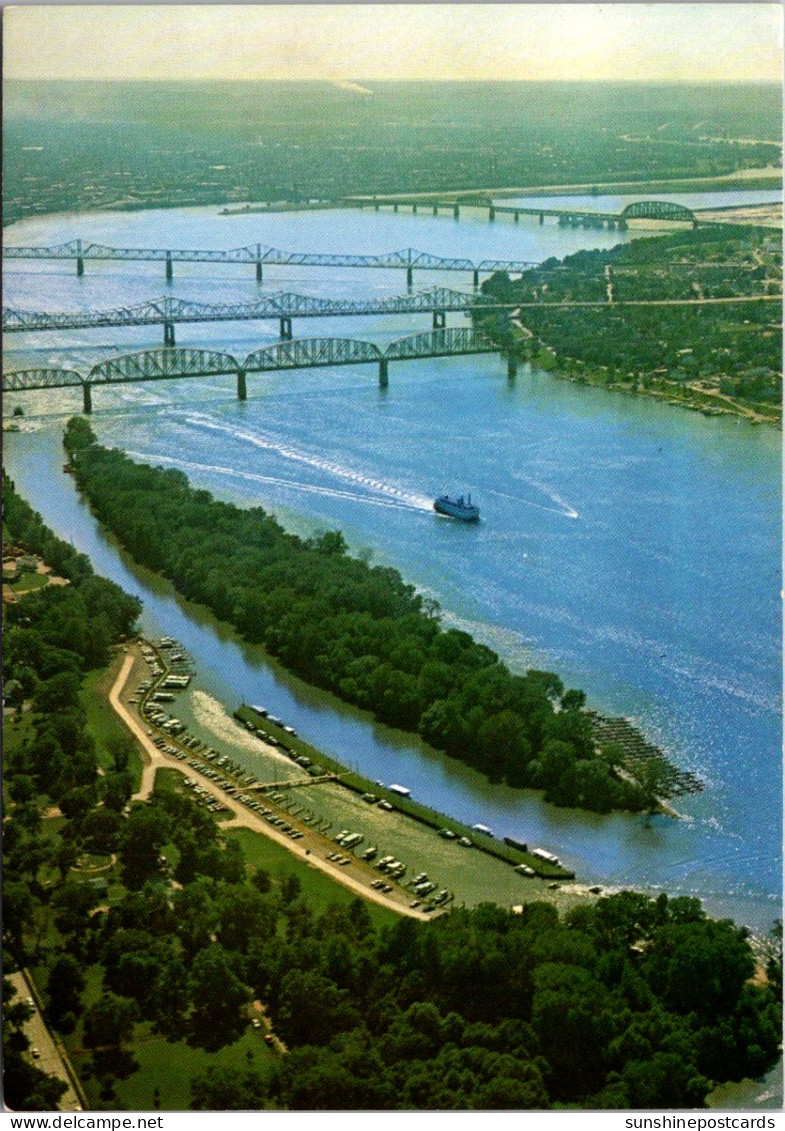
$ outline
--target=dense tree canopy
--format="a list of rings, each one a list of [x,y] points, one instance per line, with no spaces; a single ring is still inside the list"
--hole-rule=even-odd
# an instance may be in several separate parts
[[[243,509],[214,499],[205,491],[192,489],[182,472],[135,464],[123,454],[86,441],[84,425],[67,425],[66,442],[74,453],[76,479],[99,517],[141,562],[169,577],[183,594],[208,606],[302,677],[371,712],[386,723],[420,733],[431,745],[481,770],[491,780],[546,789],[546,797],[558,804],[608,811],[613,808],[641,809],[646,805],[643,790],[615,776],[609,764],[595,749],[581,691],[565,690],[556,676],[535,671],[514,675],[491,650],[460,630],[443,628],[433,608],[392,568],[370,565],[348,555],[341,532],[329,532],[307,541],[287,533],[260,508]]]
[[[779,409],[782,396],[782,341],[779,327],[781,302],[764,299],[782,297],[782,261],[780,239],[770,230],[721,225],[630,240],[607,250],[582,250],[559,261],[555,257],[511,280],[505,272],[496,273],[481,285],[484,293],[507,303],[522,303],[519,318],[533,336],[518,343],[539,365],[554,366],[572,376],[682,396],[687,388],[718,392],[744,404],[765,407],[769,417]],[[478,311],[475,317],[502,346],[509,347],[509,322]]]
[[[48,1024],[91,1050],[87,1068],[99,1080],[101,1103],[114,1104],[113,1081],[140,1070],[131,1045],[140,1031],[212,1051],[233,1046],[262,1002],[275,1032],[275,1051],[265,1065],[214,1066],[191,1080],[191,1104],[196,1109],[504,1109],[701,1107],[712,1082],[760,1074],[776,1060],[781,1036],[781,931],[774,930],[768,959],[771,986],[752,978],[754,963],[746,930],[707,918],[697,900],[625,892],[576,909],[560,919],[552,904],[529,903],[520,915],[491,904],[454,911],[429,923],[402,918],[378,930],[360,899],[316,909],[295,874],[278,879],[247,869],[237,842],[227,842],[213,816],[176,792],[162,790],[119,811],[101,780],[78,692],[84,657],[63,647],[64,667],[53,671],[43,646],[27,649],[33,708],[4,765],[10,803],[4,822],[4,940],[9,962],[34,966]],[[540,773],[556,782],[570,745],[583,752],[581,704],[551,674],[531,672],[517,683],[465,636],[437,630],[427,676],[436,687],[448,679],[451,660],[464,657],[463,683],[486,712],[487,737],[508,751],[522,741],[517,713],[506,704],[509,682],[542,708],[525,739],[541,727]],[[5,988],[4,1035],[6,1097],[16,1110],[55,1108],[63,1086],[32,1065],[23,1026],[30,1009]],[[70,869],[98,834],[117,856],[117,879],[107,905]],[[44,642],[50,607],[30,597],[26,630]],[[41,812],[57,798],[63,815],[45,836]],[[115,743],[113,774],[124,772],[126,748]]]

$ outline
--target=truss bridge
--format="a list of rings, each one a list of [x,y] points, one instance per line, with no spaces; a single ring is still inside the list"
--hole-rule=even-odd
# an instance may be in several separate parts
[[[542,226],[547,218],[555,218],[560,227],[604,228],[626,230],[630,220],[641,220],[690,223],[695,227],[698,223],[696,215],[688,208],[671,202],[655,201],[636,202],[626,206],[622,211],[606,211],[576,208],[554,208],[501,203],[488,193],[468,193],[445,199],[438,199],[432,196],[351,198],[346,202],[351,206],[361,208],[373,207],[378,212],[383,206],[395,212],[410,207],[413,214],[429,212],[437,216],[441,211],[452,213],[454,219],[460,219],[461,208],[488,210],[488,220],[493,221],[499,215],[511,215],[516,224],[522,216],[536,216]]]
[[[480,273],[503,269],[509,272],[522,272],[537,264],[528,261],[512,260],[508,261],[484,260],[476,263],[468,259],[443,257],[411,248],[370,255],[286,251],[257,244],[226,250],[203,249],[119,248],[78,240],[47,247],[7,245],[3,247],[3,259],[50,260],[67,260],[75,262],[77,276],[83,276],[87,261],[163,262],[167,281],[172,281],[175,263],[247,264],[255,266],[257,282],[262,282],[264,265],[291,265],[313,267],[344,268],[405,269],[408,286],[412,286],[414,269],[472,272],[474,286],[478,286]]]
[[[378,367],[379,387],[386,388],[389,383],[389,363],[396,361],[498,352],[498,346],[480,330],[467,328],[442,328],[396,340],[383,349],[375,343],[345,338],[319,338],[284,340],[252,352],[242,361],[229,354],[211,350],[165,347],[103,360],[84,375],[72,370],[51,368],[31,369],[3,373],[2,392],[24,393],[28,391],[65,387],[81,387],[83,394],[83,412],[92,412],[92,390],[94,386],[139,382],[232,375],[236,378],[238,400],[247,398],[247,374],[309,368],[372,364]],[[516,361],[511,355],[507,360],[508,378],[515,378]]]
[[[477,295],[441,287],[437,287],[411,294],[371,300],[330,299],[285,292],[275,293],[250,303],[208,304],[165,296],[132,306],[112,309],[63,312],[44,312],[3,308],[2,325],[4,333],[109,327],[162,325],[165,346],[175,346],[175,325],[191,323],[278,320],[281,339],[293,339],[293,318],[365,315],[393,315],[409,313],[431,313],[433,329],[445,328],[447,312],[467,312],[478,309],[503,309],[498,303]]]

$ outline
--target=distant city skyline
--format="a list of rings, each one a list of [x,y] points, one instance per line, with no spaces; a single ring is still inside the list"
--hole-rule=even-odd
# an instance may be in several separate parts
[[[773,3],[431,4],[84,5],[20,5],[4,9],[4,75],[8,79],[226,80],[325,80],[367,91],[362,84],[385,80],[562,81],[781,82],[783,8]]]

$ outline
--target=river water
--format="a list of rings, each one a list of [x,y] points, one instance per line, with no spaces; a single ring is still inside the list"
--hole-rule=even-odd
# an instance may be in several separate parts
[[[585,881],[701,896],[709,910],[767,932],[781,905],[780,436],[774,429],[703,416],[638,398],[575,386],[525,366],[511,385],[498,356],[392,363],[388,390],[379,390],[373,366],[248,376],[248,401],[239,403],[230,378],[96,388],[92,422],[100,440],[144,460],[185,470],[194,483],[243,505],[262,505],[299,533],[341,527],[353,551],[366,550],[441,602],[445,621],[465,628],[494,647],[514,667],[548,667],[587,692],[591,706],[630,717],[680,765],[700,775],[705,791],[678,803],[683,819],[587,815],[546,806],[536,795],[489,785],[476,774],[291,678],[128,560],[99,529],[62,471],[61,423],[82,406],[75,389],[6,397],[6,413],[23,404],[24,432],[6,435],[4,463],[20,489],[53,528],[91,556],[97,569],[144,598],[146,629],[174,634],[198,660],[199,689],[234,708],[241,700],[265,703],[310,741],[374,778],[405,783],[419,799],[459,818],[551,848]],[[631,238],[631,233],[574,230],[467,213],[453,217],[344,211],[223,217],[214,209],[49,217],[22,222],[4,233],[11,244],[54,244],[77,238],[119,246],[230,248],[258,242],[285,249],[373,253],[411,246],[437,255],[540,260]],[[28,309],[63,310],[131,305],[164,293],[163,265],[91,263],[77,280],[73,264],[7,262],[4,305]],[[252,301],[262,290],[354,297],[403,293],[404,272],[267,267],[261,289],[250,267],[176,264],[171,295],[203,301]],[[55,364],[83,372],[101,358],[161,344],[159,328],[6,336],[5,370]],[[381,342],[430,327],[430,316],[295,320],[295,336],[345,336]],[[178,345],[206,345],[241,356],[277,339],[277,323],[178,326]],[[471,491],[484,516],[475,528],[440,519],[431,509],[432,498],[443,491]],[[414,289],[434,285],[468,288],[469,276],[415,272]],[[667,197],[696,207],[716,204],[715,195]],[[572,206],[604,207],[603,198],[569,198]],[[722,193],[723,203],[777,195]]]

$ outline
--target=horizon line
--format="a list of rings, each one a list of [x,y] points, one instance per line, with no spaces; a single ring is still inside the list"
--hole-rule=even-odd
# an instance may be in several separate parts
[[[306,83],[324,83],[337,89],[347,82],[366,82],[397,84],[419,83],[424,84],[454,83],[492,85],[610,85],[614,84],[643,86],[662,85],[717,86],[764,85],[782,88],[785,80],[772,78],[745,78],[733,79],[717,78],[689,79],[668,77],[643,79],[617,78],[542,78],[538,79],[516,78],[380,78],[354,75],[339,79],[324,77],[295,78],[217,77],[154,77],[135,76],[113,77],[41,76],[5,76],[2,84],[14,82],[42,84],[59,82],[117,84],[126,82],[149,83],[233,83],[297,84]],[[346,93],[361,93],[356,91],[346,91]]]

